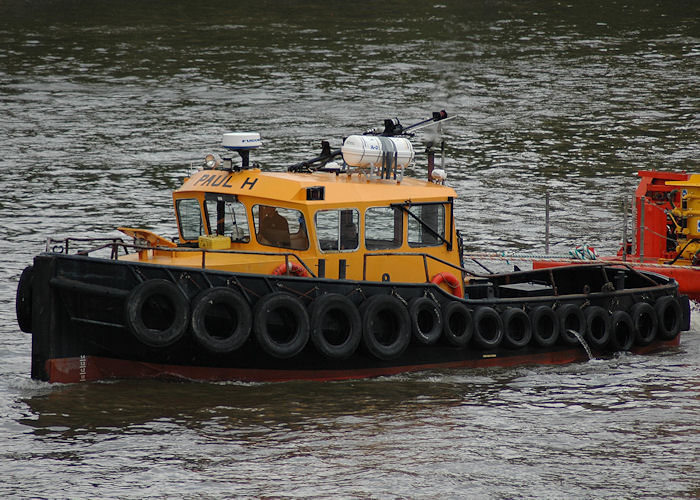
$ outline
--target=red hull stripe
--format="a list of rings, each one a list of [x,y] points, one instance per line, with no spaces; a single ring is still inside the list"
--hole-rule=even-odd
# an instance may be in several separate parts
[[[107,379],[150,378],[182,379],[212,381],[231,380],[257,382],[275,382],[295,380],[309,380],[324,381],[356,379],[390,375],[406,372],[444,368],[471,368],[500,366],[504,367],[528,364],[563,364],[587,360],[587,355],[580,349],[569,349],[557,352],[501,357],[486,357],[481,359],[417,365],[347,370],[285,370],[222,368],[169,365],[126,360],[95,356],[86,356],[50,359],[46,363],[49,382],[72,383]],[[643,353],[678,345],[680,341],[680,334],[676,339],[666,342],[658,342],[646,347],[633,349],[637,353]]]

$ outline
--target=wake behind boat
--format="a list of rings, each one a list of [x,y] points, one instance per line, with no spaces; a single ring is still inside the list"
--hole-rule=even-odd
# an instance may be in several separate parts
[[[54,382],[76,382],[110,378],[175,377],[191,379],[270,381],[300,379],[331,380],[364,377],[435,368],[570,362],[587,359],[586,346],[596,355],[629,350],[642,352],[678,344],[680,331],[689,329],[689,302],[672,279],[623,265],[600,263],[512,273],[479,275],[465,268],[453,207],[458,193],[445,184],[447,172],[435,167],[435,141],[426,144],[427,180],[408,178],[404,170],[415,162],[414,134],[425,127],[441,128],[449,118],[444,110],[406,128],[396,119],[385,120],[384,127],[348,137],[337,151],[324,141],[321,155],[280,172],[266,171],[250,161],[250,153],[263,144],[258,133],[224,133],[222,146],[240,158],[208,154],[203,168],[191,175],[173,195],[178,236],[172,240],[142,229],[118,228],[134,241],[117,238],[48,240],[46,248],[22,274],[17,291],[17,316],[21,330],[32,333],[32,378]]]

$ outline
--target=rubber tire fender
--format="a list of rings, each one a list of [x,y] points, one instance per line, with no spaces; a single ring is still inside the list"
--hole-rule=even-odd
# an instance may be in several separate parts
[[[579,345],[579,341],[575,336],[568,332],[568,330],[576,330],[583,339],[586,333],[586,321],[583,312],[579,306],[575,304],[564,304],[556,310],[560,322],[559,329],[559,338],[562,343],[568,345]]]
[[[658,323],[658,337],[663,340],[671,340],[675,338],[681,330],[682,318],[682,311],[679,302],[672,296],[664,296],[656,300],[654,307],[657,315]]]
[[[286,292],[273,292],[262,297],[255,306],[254,313],[253,328],[256,340],[262,349],[268,354],[279,359],[287,359],[295,356],[303,350],[310,338],[310,323],[308,314],[306,309],[299,299]],[[278,334],[282,334],[284,338],[278,339]]]
[[[504,310],[501,314],[501,318],[503,325],[503,337],[502,344],[506,347],[513,349],[520,349],[528,345],[532,337],[532,328],[530,320],[527,314],[522,309],[510,307]]]
[[[173,282],[162,279],[150,279],[136,285],[131,291],[127,297],[125,305],[125,321],[130,331],[139,341],[148,346],[156,348],[166,347],[174,343],[182,337],[189,326],[190,308],[188,299]],[[152,309],[151,313],[161,312],[171,317],[165,319],[167,326],[153,323],[153,319],[148,311],[143,311],[146,307]]]
[[[530,312],[530,317],[532,332],[532,336],[536,344],[543,347],[549,347],[556,344],[559,337],[560,327],[560,319],[556,312],[551,307],[544,305],[540,305]]]
[[[634,323],[631,316],[625,310],[617,310],[612,313],[611,322],[611,330],[609,343],[609,347],[613,352],[624,351],[629,351],[632,347],[637,336]]]
[[[642,346],[649,345],[656,337],[658,333],[658,319],[653,306],[645,302],[640,302],[633,305],[630,311],[635,330],[637,334],[635,344]]]
[[[425,345],[431,345],[437,342],[442,332],[443,322],[442,313],[439,305],[431,299],[424,296],[411,298],[408,303],[408,310],[411,322],[413,338],[419,343]]]
[[[613,327],[610,315],[607,310],[599,306],[589,306],[584,311],[586,325],[585,338],[589,345],[597,349],[603,349],[610,342]]]
[[[473,320],[474,328],[472,340],[479,346],[485,349],[494,349],[498,347],[502,341],[504,335],[503,323],[501,317],[496,310],[488,306],[480,306],[475,311],[473,315]]]
[[[16,294],[16,318],[21,331],[28,333],[32,333],[32,308],[33,286],[33,266],[27,266],[22,272],[18,282]]]
[[[193,302],[191,318],[192,331],[197,342],[209,351],[216,353],[229,353],[241,347],[249,337],[252,325],[252,312],[247,302],[241,294],[227,287],[216,287],[205,290],[197,295]],[[228,335],[220,336],[209,330],[207,316],[218,307],[224,307],[231,321],[224,321],[229,327]]]
[[[310,330],[311,341],[320,353],[330,359],[346,359],[353,355],[362,339],[362,325],[360,313],[350,299],[343,295],[335,293],[327,293],[315,299],[309,306]],[[329,334],[333,339],[342,338],[342,342],[335,342],[329,338]]]
[[[406,308],[398,298],[390,295],[375,295],[364,301],[360,307],[360,313],[362,318],[363,340],[364,345],[370,353],[379,359],[386,360],[394,359],[400,356],[409,345],[411,334],[411,323],[409,314]]]
[[[443,337],[446,342],[453,346],[462,348],[467,346],[472,338],[474,328],[472,314],[465,304],[455,300],[442,306],[443,326]]]

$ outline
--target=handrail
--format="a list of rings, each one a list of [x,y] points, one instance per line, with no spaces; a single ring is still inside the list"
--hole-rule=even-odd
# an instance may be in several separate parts
[[[303,260],[300,256],[293,252],[274,252],[222,249],[211,249],[180,247],[174,248],[170,247],[148,246],[125,243],[121,238],[80,238],[68,237],[64,239],[47,238],[46,249],[47,252],[60,253],[68,254],[69,246],[69,242],[107,242],[99,246],[75,252],[78,255],[82,255],[86,256],[93,252],[108,248],[112,249],[110,260],[117,260],[118,256],[118,249],[122,247],[127,255],[129,249],[140,251],[154,250],[165,252],[193,253],[198,252],[202,252],[202,268],[206,268],[206,254],[211,253],[257,255],[284,257],[287,269],[291,257],[306,269],[310,276],[316,278],[317,276]],[[55,243],[60,243],[62,248],[57,252]]]
[[[427,263],[427,259],[431,259],[468,275],[475,277],[486,277],[483,275],[478,275],[467,269],[444,260],[429,254],[418,252],[382,252],[378,253],[365,253],[363,257],[363,280],[366,280],[367,262],[367,257],[380,256],[403,256],[422,257],[423,261],[426,278],[426,282],[430,282]]]
[[[242,250],[220,249],[211,249],[180,247],[176,248],[130,244],[126,243],[119,237],[109,238],[82,238],[69,237],[62,239],[47,238],[46,251],[68,254],[69,242],[108,242],[97,247],[76,252],[80,255],[88,255],[93,252],[107,248],[112,248],[111,260],[117,260],[119,247],[123,249],[127,255],[129,248],[138,251],[154,250],[166,252],[178,252],[183,253],[202,252],[202,268],[206,268],[206,254],[213,253],[248,255],[259,255],[284,257],[287,269],[289,266],[289,259],[292,258],[304,267],[311,277],[318,277],[299,255],[293,252],[273,252]],[[467,269],[456,265],[442,259],[426,253],[402,252],[383,252],[379,253],[365,253],[363,257],[363,280],[366,279],[367,258],[374,256],[403,256],[422,257],[426,283],[430,281],[428,270],[427,259],[431,259],[463,273],[475,277],[485,277]],[[51,243],[62,243],[61,251],[57,252],[55,246],[49,251]]]
[[[284,258],[286,267],[289,268],[289,259],[292,258],[300,264],[314,278],[318,277],[299,255],[293,252],[273,252],[224,249],[212,249],[181,247],[174,248],[170,247],[147,246],[125,243],[121,237],[105,238],[81,238],[69,237],[62,239],[57,239],[49,237],[46,242],[46,252],[69,254],[69,242],[102,242],[101,245],[84,250],[78,250],[75,254],[85,256],[93,252],[108,248],[112,249],[110,260],[118,260],[119,248],[123,249],[126,256],[130,249],[137,251],[153,251],[188,253],[197,252],[202,252],[202,268],[206,267],[206,254],[214,253],[227,254],[272,256]],[[426,282],[430,282],[427,260],[429,259],[438,262],[460,272],[475,278],[493,278],[499,275],[489,275],[479,274],[435,256],[421,252],[373,252],[363,254],[363,267],[362,276],[363,282],[367,277],[367,258],[372,257],[387,256],[398,257],[405,256],[422,258]],[[603,268],[610,267],[624,267],[654,283],[652,279],[640,272],[628,263],[617,261],[594,260],[596,261],[573,261],[577,265]],[[59,251],[56,244],[60,244]]]
[[[62,253],[69,254],[69,242],[110,242],[106,244],[84,251],[78,252],[86,255],[91,252],[110,247],[115,244],[122,245],[126,245],[121,237],[97,237],[85,238],[69,237],[62,239],[56,239],[49,236],[46,241],[45,251],[48,252],[52,251],[55,253]],[[61,243],[61,252],[56,252],[54,243]],[[126,247],[125,248],[125,253],[128,254]],[[116,259],[116,256],[112,257]]]

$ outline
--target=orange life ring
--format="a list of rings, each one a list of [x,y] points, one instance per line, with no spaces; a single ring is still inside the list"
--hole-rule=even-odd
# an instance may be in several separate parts
[[[463,296],[463,291],[459,281],[455,276],[448,272],[439,272],[431,279],[431,283],[439,285],[444,281],[448,286],[451,290],[452,294],[460,298],[464,297]]]
[[[287,271],[292,275],[300,277],[308,277],[309,275],[306,269],[302,266],[294,262],[289,262],[287,267],[284,262],[274,269],[272,273],[274,275],[282,275],[287,273]]]

